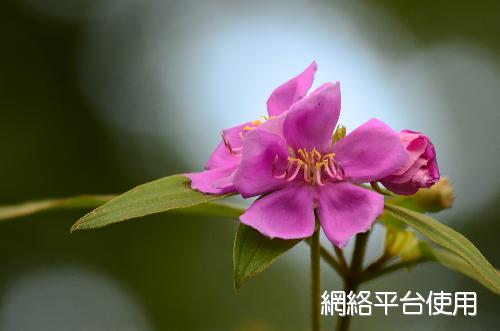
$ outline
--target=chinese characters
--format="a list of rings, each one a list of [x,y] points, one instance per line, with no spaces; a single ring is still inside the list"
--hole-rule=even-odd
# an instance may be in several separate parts
[[[374,292],[374,296],[370,291],[359,291],[358,293],[341,291],[324,291],[322,295],[321,310],[321,315],[326,316],[371,316],[374,309],[381,309],[387,317],[389,313],[401,308],[404,315],[423,315],[425,314],[430,316],[443,315],[455,316],[459,315],[468,316],[476,316],[477,312],[477,294],[474,292],[462,292],[448,293],[443,291],[437,292],[430,291],[425,297],[418,292],[407,291],[403,297],[398,298],[398,292],[382,291]]]

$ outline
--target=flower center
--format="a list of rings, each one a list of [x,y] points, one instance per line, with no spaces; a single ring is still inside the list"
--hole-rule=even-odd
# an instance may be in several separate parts
[[[302,171],[304,181],[314,186],[316,185],[323,186],[327,180],[336,181],[340,181],[344,179],[344,172],[339,162],[335,160],[335,153],[331,153],[323,155],[314,148],[310,152],[305,148],[301,148],[296,153],[292,150],[289,151],[292,156],[288,157],[288,164],[285,171],[281,174],[276,174],[278,159],[277,155],[273,164],[273,177],[284,179],[288,181],[293,181]]]

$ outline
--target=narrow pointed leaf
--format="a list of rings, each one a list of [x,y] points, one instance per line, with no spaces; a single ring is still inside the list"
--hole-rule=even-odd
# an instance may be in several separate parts
[[[386,203],[384,210],[417,230],[432,241],[456,254],[465,260],[485,283],[489,284],[488,288],[493,289],[496,293],[500,293],[500,276],[497,271],[487,260],[475,246],[464,236],[429,216],[401,207]]]
[[[216,217],[231,218],[239,220],[239,216],[245,212],[245,207],[235,203],[230,203],[219,201],[211,201],[211,202],[184,208],[174,209],[167,212],[172,213],[186,215],[195,215]]]
[[[189,183],[189,179],[182,175],[173,175],[156,180],[136,187],[92,211],[80,219],[73,225],[72,230],[100,228],[107,225],[127,220],[176,209],[191,207],[209,202],[230,196],[230,194],[222,195],[208,195],[191,189]]]
[[[466,261],[460,256],[445,249],[430,246],[427,242],[426,255],[433,260],[454,271],[461,273],[466,276],[478,282],[490,290],[496,293],[499,293],[498,289],[494,287],[482,277],[478,274],[476,270]],[[498,269],[496,272],[498,273]]]
[[[19,217],[27,216],[45,211],[65,209],[78,209],[95,208],[111,200],[115,196],[111,195],[83,195],[79,196],[56,199],[48,199],[24,202],[19,204],[13,205],[0,206],[0,221],[6,220]]]
[[[234,287],[239,290],[243,282],[247,279],[254,276],[263,271],[267,268],[279,257],[295,246],[300,240],[285,240],[276,238],[272,239],[264,236],[254,229],[241,223],[240,222],[236,235],[233,250],[234,276]]]

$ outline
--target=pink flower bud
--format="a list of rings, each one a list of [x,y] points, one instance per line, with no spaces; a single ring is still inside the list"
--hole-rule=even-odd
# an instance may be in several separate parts
[[[390,176],[383,178],[380,182],[388,189],[398,194],[409,195],[416,193],[421,188],[428,188],[435,184],[440,179],[440,174],[436,158],[436,154],[434,146],[431,142],[428,137],[418,132],[407,130],[403,130],[400,134],[400,138],[403,145],[409,154],[409,158],[407,163]]]

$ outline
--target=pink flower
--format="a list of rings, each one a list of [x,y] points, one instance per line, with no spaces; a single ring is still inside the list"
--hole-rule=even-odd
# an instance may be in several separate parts
[[[313,82],[315,73],[317,69],[317,65],[314,61],[304,72],[275,89],[272,93],[267,102],[268,120],[264,122],[259,120],[242,124],[235,127],[223,130],[222,137],[222,141],[213,152],[205,166],[205,171],[185,174],[191,179],[191,187],[205,193],[217,194],[234,193],[235,189],[233,182],[234,173],[240,162],[243,139],[247,133],[255,129],[262,131],[273,132],[277,130],[281,130],[284,113],[295,103],[305,97]]]
[[[409,153],[409,158],[407,163],[391,175],[381,180],[381,183],[388,189],[398,194],[408,195],[415,194],[421,188],[426,188],[430,187],[440,180],[440,174],[436,158],[436,154],[434,146],[431,142],[428,137],[418,132],[407,130],[403,130],[400,134],[400,138],[403,145]]]
[[[287,239],[309,238],[315,230],[315,208],[324,232],[330,241],[338,247],[344,247],[354,235],[369,230],[377,217],[383,212],[384,197],[357,184],[375,181],[394,173],[408,161],[408,154],[399,139],[399,134],[377,119],[371,119],[334,144],[331,139],[340,114],[341,101],[339,84],[326,83],[306,97],[292,104],[275,131],[253,130],[246,134],[242,147],[240,163],[233,175],[233,183],[238,192],[244,197],[260,196],[240,218],[242,222],[256,229],[266,236]]]

